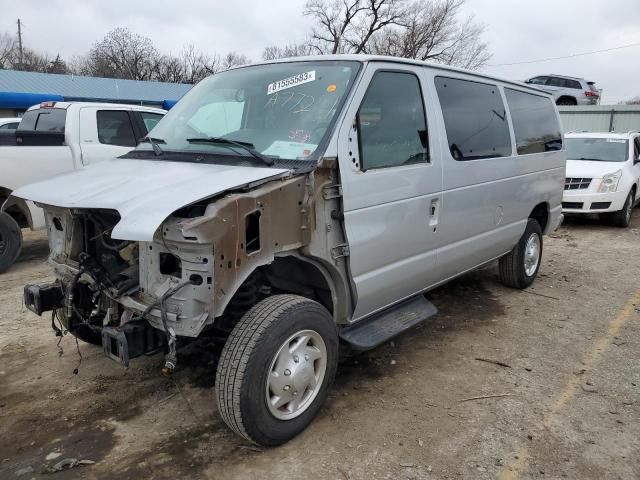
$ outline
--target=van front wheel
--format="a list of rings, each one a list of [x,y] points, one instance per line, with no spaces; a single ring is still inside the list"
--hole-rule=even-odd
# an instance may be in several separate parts
[[[337,368],[338,354],[338,337],[333,318],[325,308],[317,302],[296,295],[275,295],[258,303],[247,312],[232,331],[224,346],[218,366],[215,387],[221,417],[233,431],[250,441],[265,446],[275,446],[284,443],[303,431],[316,415],[326,398]]]
[[[539,270],[541,261],[543,244],[541,227],[535,219],[529,219],[524,233],[512,251],[499,260],[499,271],[501,281],[506,285],[514,288],[523,289],[529,287],[533,282]]]

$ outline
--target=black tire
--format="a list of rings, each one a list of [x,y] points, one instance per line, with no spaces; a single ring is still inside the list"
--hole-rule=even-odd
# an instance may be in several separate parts
[[[7,270],[14,264],[20,253],[22,245],[22,233],[20,227],[12,217],[5,213],[0,213],[0,273],[1,273]]]
[[[510,253],[499,259],[499,272],[501,281],[508,286],[519,289],[524,289],[528,287],[533,283],[541,265],[543,246],[543,241],[542,230],[538,222],[534,219],[529,218],[527,224],[525,231],[516,245]],[[527,243],[532,235],[537,235],[539,243],[537,265],[532,273],[528,274],[525,267],[525,256]]]
[[[313,419],[325,401],[336,372],[338,359],[338,338],[335,325],[329,312],[317,302],[295,295],[275,295],[258,303],[247,312],[232,331],[223,349],[217,369],[215,387],[219,410],[224,421],[232,430],[249,441],[265,446],[275,446],[287,442],[305,429]],[[285,420],[276,418],[267,405],[267,377],[275,357],[289,338],[302,330],[311,330],[320,335],[326,348],[326,367],[323,379],[315,396],[298,416]]]
[[[566,97],[561,97],[556,103],[557,105],[562,106],[573,106],[577,105],[577,101],[574,99]]]
[[[629,225],[635,199],[634,193],[632,190],[628,195],[624,204],[622,210],[606,214],[603,214],[603,220],[609,225],[614,226],[620,228],[625,228]]]

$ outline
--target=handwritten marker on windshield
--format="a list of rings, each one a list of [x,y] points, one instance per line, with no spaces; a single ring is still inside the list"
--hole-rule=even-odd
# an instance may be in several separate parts
[[[337,87],[336,86],[335,84],[330,84],[327,88],[327,92],[331,93],[335,92]]]

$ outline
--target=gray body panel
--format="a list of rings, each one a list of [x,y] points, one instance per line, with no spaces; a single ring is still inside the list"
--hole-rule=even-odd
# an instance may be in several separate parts
[[[352,320],[357,321],[413,295],[418,294],[507,253],[515,246],[524,231],[529,216],[536,205],[545,204],[549,217],[547,230],[557,226],[561,213],[561,205],[565,173],[565,151],[557,151],[516,156],[513,127],[509,116],[512,152],[510,157],[457,161],[450,155],[444,122],[433,78],[439,75],[498,85],[507,109],[503,86],[532,93],[530,88],[461,72],[443,71],[436,67],[392,64],[381,61],[369,61],[338,132],[338,155],[343,193],[346,235],[350,246],[349,264],[356,295],[356,305]],[[420,79],[426,111],[431,158],[430,163],[365,171],[359,168],[357,129],[353,128],[354,118],[374,72],[380,69],[414,72]],[[432,216],[432,207],[435,203],[437,212]]]
[[[358,319],[414,294],[436,280],[436,238],[438,233],[430,221],[431,202],[439,202],[442,188],[442,165],[436,152],[439,147],[437,143],[431,143],[433,160],[429,163],[364,171],[359,168],[357,132],[351,125],[375,70],[383,69],[416,73],[424,92],[425,86],[425,69],[410,65],[400,65],[383,62],[368,63],[339,132],[338,154],[343,192],[346,235],[350,245],[350,266],[352,278],[356,288],[357,302],[353,319]],[[433,110],[432,99],[425,98],[428,123]]]

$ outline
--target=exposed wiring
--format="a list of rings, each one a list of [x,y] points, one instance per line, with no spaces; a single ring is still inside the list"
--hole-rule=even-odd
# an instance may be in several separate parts
[[[157,300],[148,306],[139,317],[139,319],[144,319],[147,314],[154,308],[159,306],[164,331],[167,341],[169,351],[165,357],[165,365],[162,372],[166,375],[170,374],[175,368],[177,363],[176,348],[176,336],[172,329],[169,328],[168,323],[168,317],[165,302],[185,286],[193,284],[192,280],[188,280],[178,284],[166,292]]]
[[[496,67],[529,64],[539,63],[549,61],[559,60],[590,55],[595,54],[608,52],[613,51],[640,46],[640,42],[604,49],[578,53],[568,55],[532,60],[507,63],[486,65],[489,67]]]
[[[75,340],[77,353],[79,357],[78,363],[76,367],[73,371],[73,374],[77,375],[79,373],[79,369],[81,365],[83,359],[82,355],[80,351],[79,344],[77,336],[74,336]]]

